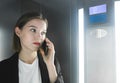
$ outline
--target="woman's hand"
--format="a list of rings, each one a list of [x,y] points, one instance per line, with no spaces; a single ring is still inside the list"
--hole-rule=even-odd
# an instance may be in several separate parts
[[[45,40],[47,48],[47,53],[44,53],[46,52],[42,49],[44,48],[40,48],[40,52],[42,56],[44,61],[46,64],[48,70],[50,81],[50,83],[54,83],[56,81],[57,77],[56,66],[55,68],[54,61],[55,51],[53,43],[47,38]]]

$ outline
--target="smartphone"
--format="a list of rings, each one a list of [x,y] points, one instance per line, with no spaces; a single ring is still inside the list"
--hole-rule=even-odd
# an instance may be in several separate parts
[[[48,51],[48,48],[46,44],[46,42],[45,40],[42,44],[41,48],[44,50],[45,55],[47,55]]]

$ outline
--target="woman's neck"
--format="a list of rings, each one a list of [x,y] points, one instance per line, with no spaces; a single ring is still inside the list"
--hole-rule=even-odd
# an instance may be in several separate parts
[[[22,50],[21,50],[19,54],[19,59],[26,63],[31,64],[33,63],[37,56],[37,51],[31,52],[26,52]]]

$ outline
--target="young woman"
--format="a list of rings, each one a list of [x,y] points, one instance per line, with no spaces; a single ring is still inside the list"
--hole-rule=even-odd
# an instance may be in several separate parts
[[[48,24],[47,19],[41,14],[34,12],[30,12],[32,13],[27,13],[20,17],[15,26],[15,28],[13,40],[13,45],[16,52],[13,56],[7,59],[0,62],[0,83],[64,83],[63,78],[61,71],[60,65],[58,62],[58,61],[55,56],[55,52],[54,45],[46,36]]]

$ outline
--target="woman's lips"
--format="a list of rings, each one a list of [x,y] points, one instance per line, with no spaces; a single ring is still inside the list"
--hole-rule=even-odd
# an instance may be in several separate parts
[[[40,46],[40,43],[39,42],[35,42],[32,44],[39,46]]]

